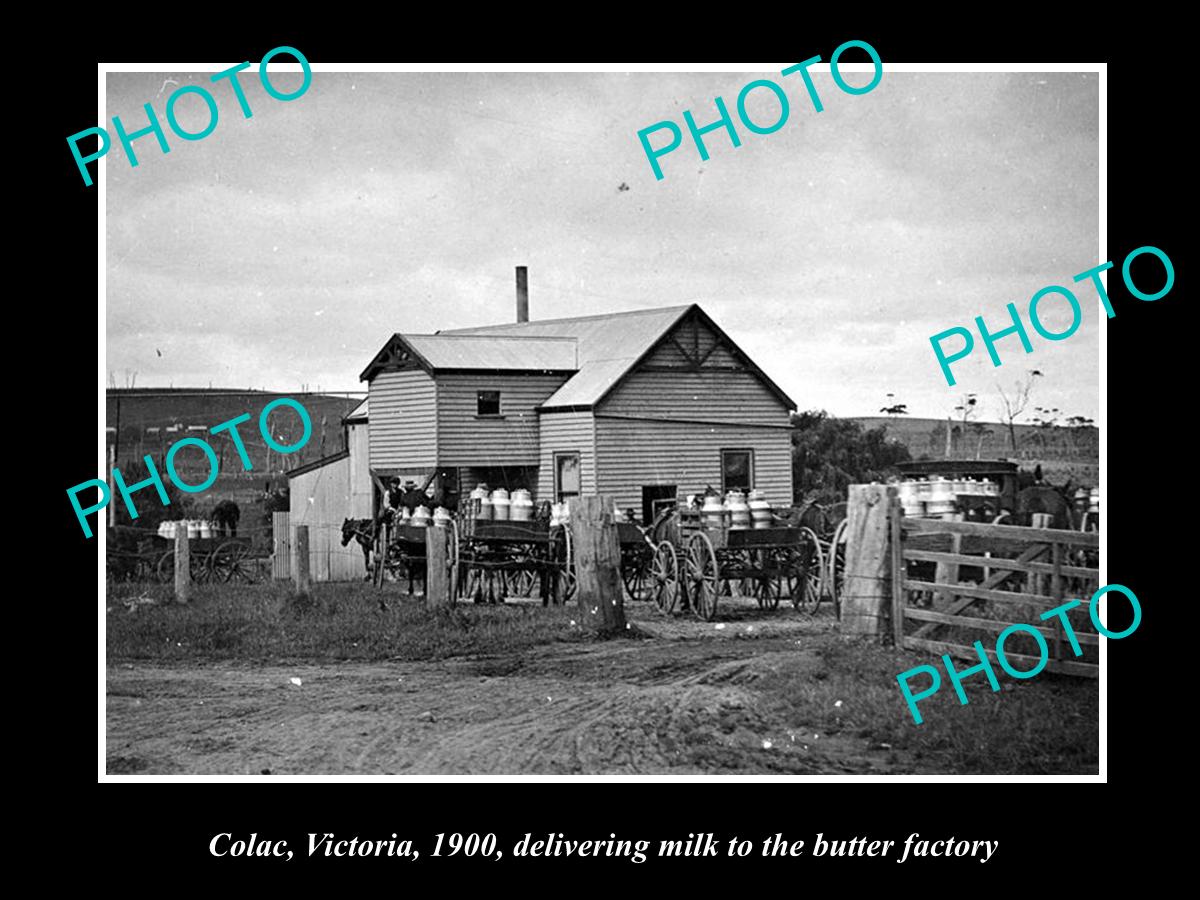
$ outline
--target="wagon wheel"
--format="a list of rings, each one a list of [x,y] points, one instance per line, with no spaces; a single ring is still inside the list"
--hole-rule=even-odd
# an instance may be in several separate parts
[[[716,554],[709,538],[700,532],[691,536],[688,545],[687,567],[688,595],[694,612],[706,621],[710,621],[715,617],[720,587],[720,574]]]
[[[155,569],[158,581],[164,584],[173,584],[175,572],[175,550],[169,550],[160,558]],[[199,553],[189,558],[192,579],[193,583],[202,583],[208,580],[208,570],[201,559]]]
[[[668,541],[663,541],[656,548],[652,564],[651,579],[651,593],[654,601],[660,611],[665,614],[673,613],[680,597],[681,587],[678,559],[674,546]]]
[[[788,576],[791,600],[794,608],[803,610],[811,614],[815,613],[822,597],[825,568],[825,557],[821,543],[813,529],[803,526],[800,530],[802,537],[802,564],[798,566],[799,572],[794,572]]]
[[[782,592],[784,588],[782,577],[764,576],[754,580],[754,595],[761,610],[774,610],[778,608]]]
[[[630,599],[639,601],[649,599],[651,588],[647,570],[639,559],[621,567],[621,575],[624,586]]]
[[[570,528],[562,527],[555,541],[555,548],[552,554],[554,564],[554,575],[553,596],[555,604],[564,604],[574,599],[577,585],[574,567],[573,546]]]
[[[847,520],[843,519],[839,524],[833,535],[828,562],[827,587],[834,608],[835,616],[840,620],[841,601],[844,590],[846,555],[847,548],[846,543]]]
[[[222,543],[211,555],[209,565],[214,580],[220,583],[252,583],[256,581],[256,573],[251,559],[249,544],[235,540]]]

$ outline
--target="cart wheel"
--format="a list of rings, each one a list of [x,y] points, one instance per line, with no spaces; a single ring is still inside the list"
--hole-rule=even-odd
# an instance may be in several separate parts
[[[794,608],[814,614],[819,606],[824,586],[825,558],[821,544],[816,534],[811,528],[804,527],[800,529],[803,539],[803,549],[804,557],[799,567],[800,571],[790,576],[791,598]]]
[[[157,579],[161,583],[170,585],[174,583],[175,568],[174,549],[163,554],[156,567]],[[190,557],[190,565],[193,583],[202,583],[207,580],[208,570],[198,555]]]
[[[164,584],[173,584],[174,580],[174,550],[165,552],[158,562],[155,569],[158,581]]]
[[[249,545],[240,541],[228,541],[218,546],[210,558],[210,567],[213,580],[219,583],[252,583],[256,580],[252,562],[249,558]]]
[[[561,527],[557,538],[555,551],[553,555],[555,564],[553,590],[553,602],[559,605],[567,603],[574,599],[577,586],[574,564],[572,539],[570,527]]]
[[[680,584],[678,560],[674,546],[669,541],[663,541],[656,548],[652,564],[651,583],[652,598],[660,611],[668,615],[674,612],[680,596]]]
[[[689,539],[688,548],[687,567],[688,595],[695,613],[706,621],[712,621],[716,613],[720,584],[720,575],[715,551],[708,537],[699,532]]]
[[[755,580],[754,585],[754,595],[761,610],[774,610],[778,608],[783,588],[783,577],[763,577]]]
[[[847,545],[846,542],[847,520],[842,520],[834,533],[829,554],[827,582],[828,590],[834,609],[836,617],[840,620],[840,609],[844,586]]]

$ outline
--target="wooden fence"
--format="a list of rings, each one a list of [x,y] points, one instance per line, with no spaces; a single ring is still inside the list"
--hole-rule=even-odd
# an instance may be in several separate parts
[[[891,547],[892,621],[896,646],[977,660],[972,638],[964,643],[934,637],[939,629],[971,630],[997,634],[1017,622],[1033,626],[1046,638],[1050,649],[1049,671],[1097,678],[1099,664],[1074,655],[1058,615],[1043,623],[1039,615],[1077,597],[1085,616],[1089,598],[1099,585],[1097,533],[903,517],[899,502],[892,501],[889,509]],[[1081,648],[1098,647],[1098,635],[1081,621],[1081,628],[1072,627]],[[1032,668],[1039,658],[1005,651],[1005,656],[1013,663]],[[996,660],[995,649],[983,644],[990,657]]]

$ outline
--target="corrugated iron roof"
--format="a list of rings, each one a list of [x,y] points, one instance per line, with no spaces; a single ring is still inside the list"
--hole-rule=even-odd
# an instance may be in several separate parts
[[[553,371],[572,371],[578,368],[575,338],[568,335],[526,335],[454,334],[443,333],[434,335],[406,334],[400,336],[434,369],[465,369]]]
[[[368,398],[364,398],[361,403],[357,406],[342,420],[346,422],[357,421],[367,421],[369,417]]]
[[[578,371],[553,395],[542,404],[543,409],[570,406],[591,406],[598,402],[661,337],[666,334],[693,306],[671,307],[552,320],[544,320],[460,329],[442,332],[437,336],[475,336],[492,338],[517,337],[527,339],[574,338],[578,357]]]

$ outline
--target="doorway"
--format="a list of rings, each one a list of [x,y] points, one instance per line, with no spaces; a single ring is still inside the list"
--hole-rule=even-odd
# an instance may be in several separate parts
[[[674,506],[677,501],[677,485],[654,485],[642,487],[642,525],[647,526],[653,522],[655,516],[666,506]]]

